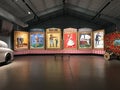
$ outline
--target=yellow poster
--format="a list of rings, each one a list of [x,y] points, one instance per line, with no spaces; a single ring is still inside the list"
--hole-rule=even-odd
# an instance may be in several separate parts
[[[15,31],[14,34],[14,50],[21,50],[28,49],[28,32],[20,31]]]
[[[61,49],[61,29],[57,28],[50,28],[46,29],[46,49]]]

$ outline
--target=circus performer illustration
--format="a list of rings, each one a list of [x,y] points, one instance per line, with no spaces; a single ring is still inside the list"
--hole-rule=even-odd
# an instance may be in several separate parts
[[[99,45],[100,39],[101,36],[99,32],[98,32],[95,37],[96,45]]]
[[[55,39],[56,44],[56,48],[58,45],[58,38]]]
[[[39,45],[39,38],[36,34],[35,37],[36,47],[40,46]]]
[[[51,33],[49,38],[50,42],[50,47],[54,47],[54,41],[55,43],[54,38],[57,38],[55,37],[54,37]]]
[[[68,34],[67,38],[68,36],[67,47],[73,47],[75,44],[73,40],[72,34]]]
[[[90,35],[87,35],[86,33],[85,38],[86,40],[88,45],[90,45],[90,37],[91,39]]]
[[[80,41],[82,45],[87,45],[85,44],[90,45],[90,37],[91,39],[90,35],[86,34],[82,34],[80,38]]]
[[[17,38],[17,45],[18,47],[22,47],[23,45],[23,43],[24,39],[20,36],[18,37]]]

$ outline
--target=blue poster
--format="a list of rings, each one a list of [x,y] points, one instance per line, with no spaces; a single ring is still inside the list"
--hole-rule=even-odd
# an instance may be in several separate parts
[[[33,49],[37,49],[35,48],[39,49],[37,48],[43,49],[44,47],[44,32],[31,32],[30,35],[30,48]]]

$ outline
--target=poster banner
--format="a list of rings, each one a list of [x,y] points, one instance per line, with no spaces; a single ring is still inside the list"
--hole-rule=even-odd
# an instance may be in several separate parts
[[[45,47],[45,41],[44,43],[45,39],[44,34],[44,28],[43,30],[41,29],[40,28],[39,32],[34,31],[36,32],[30,32],[30,49],[44,49]]]
[[[65,29],[64,30],[64,35],[63,33],[64,43],[64,49],[77,49],[77,29],[73,28],[67,28]]]
[[[46,49],[61,49],[61,29],[57,28],[50,28],[46,29]]]
[[[80,30],[79,28],[78,35],[78,49],[85,49],[92,48],[92,29],[88,28],[81,28]]]
[[[22,31],[14,31],[14,50],[21,50],[28,49],[28,32]]]
[[[104,30],[98,30],[93,32],[94,38],[94,49],[104,49]]]

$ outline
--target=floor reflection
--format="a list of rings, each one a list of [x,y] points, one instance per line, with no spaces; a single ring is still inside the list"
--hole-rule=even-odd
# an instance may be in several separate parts
[[[115,60],[113,61],[105,61],[103,57],[104,56],[96,56],[78,55],[74,55],[68,56],[70,55],[59,56],[59,55],[55,57],[54,55],[48,55],[46,56],[17,56],[13,62],[7,65],[1,66],[0,69],[0,90],[41,90],[39,89],[46,90],[86,90],[91,89],[91,90],[95,89],[99,89],[106,90],[106,89],[113,90],[117,90],[116,88],[120,89],[119,85],[120,81],[120,77],[119,79],[120,74],[119,69],[120,71],[120,62]]]

